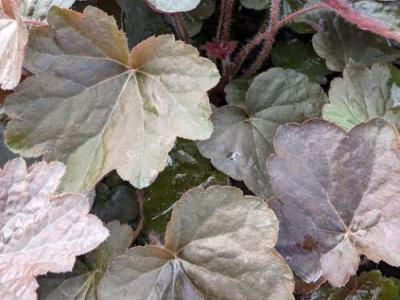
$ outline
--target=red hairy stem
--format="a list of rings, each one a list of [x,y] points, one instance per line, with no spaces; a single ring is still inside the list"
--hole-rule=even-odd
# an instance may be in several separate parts
[[[331,8],[324,3],[319,3],[317,4],[311,5],[309,6],[294,12],[293,13],[288,15],[278,22],[277,26],[282,27],[288,23],[292,21],[296,18],[309,12],[320,9],[329,9]]]
[[[230,32],[232,21],[232,17],[234,0],[226,0],[225,7],[224,15],[223,19],[223,23],[222,40],[226,41],[230,39]]]
[[[257,35],[244,46],[236,57],[236,58],[226,69],[226,73],[224,77],[229,77],[229,79],[234,78],[237,74],[248,56],[265,38],[265,32],[258,32]]]
[[[216,40],[219,41],[220,41],[223,27],[224,17],[225,10],[226,0],[221,0],[220,3],[220,7],[219,18],[217,30],[216,36]]]
[[[323,4],[325,4],[327,8],[334,10],[337,14],[341,15],[344,19],[358,26],[360,29],[372,32],[386,38],[396,40],[394,41],[400,42],[400,35],[395,30],[391,29],[390,25],[386,23],[378,18],[376,19],[372,16],[356,10],[349,1],[345,0],[322,0]]]
[[[275,40],[275,37],[280,27],[278,26],[281,0],[272,0],[271,4],[270,15],[270,21],[269,25],[267,29],[267,34],[261,50],[254,63],[250,67],[243,75],[244,78],[248,78],[250,77],[260,69],[264,62],[267,58],[272,48],[272,46]]]
[[[225,81],[235,77],[241,68],[248,56],[260,43],[264,41],[268,41],[268,37],[270,34],[270,27],[268,26],[267,28],[258,32],[255,37],[248,42],[241,50],[238,54],[235,59],[226,69],[226,74],[224,74]],[[276,23],[274,29],[277,31],[282,27],[297,17],[317,9],[330,9],[327,5],[323,3],[320,3],[304,8],[292,13]]]

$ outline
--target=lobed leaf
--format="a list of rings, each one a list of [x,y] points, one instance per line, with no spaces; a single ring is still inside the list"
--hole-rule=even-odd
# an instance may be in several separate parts
[[[321,276],[334,286],[339,287],[345,285],[351,275],[356,274],[361,254],[376,262],[383,261],[395,266],[400,266],[398,228],[400,221],[400,202],[398,196],[400,192],[399,178],[400,170],[400,146],[398,131],[382,119],[374,119],[356,126],[348,134],[338,127],[324,120],[315,119],[301,124],[286,124],[279,128],[274,139],[275,155],[271,156],[267,164],[273,189],[277,197],[268,202],[280,221],[280,232],[277,248],[294,271],[307,283],[316,282]]]
[[[88,200],[83,194],[71,194],[53,195],[65,170],[64,166],[58,162],[47,163],[41,162],[28,168],[23,159],[17,158],[7,163],[0,172],[0,298],[5,300],[22,299],[36,299],[35,291],[37,287],[35,276],[42,275],[48,272],[66,272],[72,270],[76,256],[83,254],[95,248],[108,236],[108,232],[97,217],[88,214],[90,208]]]
[[[282,259],[273,248],[277,237],[278,224],[274,214],[261,199],[251,196],[244,196],[238,188],[214,186],[206,190],[198,187],[189,191],[178,201],[174,209],[171,220],[167,227],[164,247],[150,245],[132,248],[124,255],[118,257],[113,261],[99,287],[99,299],[117,298],[122,299],[235,299],[293,299],[293,278],[290,270]]]
[[[109,237],[95,250],[85,255],[85,264],[78,261],[72,273],[60,274],[51,274],[39,280],[40,287],[39,290],[39,300],[91,300],[98,299],[97,294],[97,287],[105,272],[108,266],[114,258],[125,253],[131,244],[133,239],[133,231],[131,227],[125,224],[121,225],[118,221],[111,221],[106,226],[110,233]]]
[[[398,77],[400,73],[397,69],[388,65],[380,64],[375,64],[370,68],[363,65],[358,65],[352,64],[345,67],[343,74],[343,78],[335,78],[331,83],[331,87],[329,93],[329,99],[330,103],[325,105],[323,109],[323,118],[327,120],[335,123],[344,129],[349,130],[356,125],[376,117],[381,117],[400,129],[400,112],[398,108],[400,98],[400,83]]]
[[[268,175],[265,167],[265,163],[269,155],[273,152],[272,145],[272,139],[278,126],[290,121],[303,121],[308,118],[318,116],[323,105],[326,101],[326,95],[318,84],[310,81],[307,76],[291,70],[286,70],[279,68],[273,68],[255,77],[247,92],[246,97],[241,104],[235,96],[226,100],[231,104],[214,111],[211,118],[214,126],[214,132],[209,140],[198,142],[198,146],[202,155],[211,159],[212,164],[218,169],[236,180],[243,180],[247,187],[258,196],[267,198],[271,195]]]
[[[67,169],[60,189],[64,191],[88,191],[105,175],[115,168],[122,178],[139,188],[147,187],[165,166],[168,153],[173,146],[177,136],[189,139],[206,139],[211,135],[212,125],[208,119],[211,111],[206,92],[219,81],[218,71],[212,62],[200,56],[195,48],[175,40],[173,36],[152,37],[139,44],[129,53],[125,36],[117,27],[113,18],[93,7],[88,7],[83,14],[54,6],[50,11],[48,19],[50,26],[37,27],[32,30],[26,58],[26,68],[36,75],[23,82],[15,93],[6,100],[5,111],[11,118],[6,131],[6,142],[12,150],[24,156],[33,157],[44,155],[45,160],[58,160],[66,163]]]

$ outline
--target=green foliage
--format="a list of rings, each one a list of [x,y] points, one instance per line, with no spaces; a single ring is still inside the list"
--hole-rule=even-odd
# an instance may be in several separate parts
[[[240,0],[240,4],[249,9],[262,10],[267,8],[270,2],[270,0]]]
[[[346,285],[346,286],[340,289],[335,289],[328,285],[324,285],[315,292],[304,298],[304,300],[308,299],[319,300],[372,300],[370,299],[379,300],[396,300],[400,298],[400,281],[395,278],[386,278],[378,271],[369,271],[371,272],[366,272],[357,277],[353,277]]]
[[[112,262],[99,287],[99,298],[110,299],[114,297],[121,300],[128,294],[130,299],[139,300],[149,298],[156,299],[258,299],[262,297],[273,299],[292,299],[293,283],[291,271],[273,248],[276,241],[278,223],[274,214],[261,199],[251,196],[244,196],[239,189],[231,187],[214,186],[207,189],[195,188],[184,194],[174,208],[171,219],[166,230],[164,246],[149,245],[131,248],[126,254],[118,257]]]
[[[75,266],[73,271],[69,273],[59,274],[51,274],[45,277],[40,280],[39,300],[58,300],[62,299],[71,300],[79,299],[84,300],[92,300],[97,299],[97,287],[100,281],[103,277],[107,269],[108,265],[112,262],[114,258],[125,253],[132,242],[133,236],[133,230],[127,225],[121,225],[116,220],[107,224],[107,228],[110,232],[108,239],[104,242],[95,250],[85,255],[83,261],[78,261]]]
[[[128,41],[129,47],[135,47],[137,44],[153,35],[171,34],[173,30],[162,15],[154,11],[142,0],[117,0],[117,1],[124,13],[124,17],[123,21],[124,27]]]
[[[115,172],[113,172],[105,177],[101,182],[97,184],[95,189],[96,197],[92,209],[92,213],[99,217],[99,218],[105,222],[109,222],[114,220],[118,220],[122,223],[128,223],[132,224],[138,222],[141,216],[141,200],[138,191],[127,182],[123,181]]]
[[[320,56],[326,60],[326,64],[329,69],[333,71],[343,71],[344,67],[349,63],[364,64],[368,66],[378,62],[388,62],[393,61],[400,57],[400,54],[398,50],[389,46],[386,40],[372,33],[358,30],[356,26],[352,25],[345,21],[340,17],[335,17],[329,18],[325,21],[324,30],[315,34],[312,41],[315,50]]]
[[[327,80],[325,76],[331,73],[326,67],[322,58],[317,55],[310,44],[307,44],[295,39],[287,41],[283,41],[274,46],[272,53],[272,61],[275,66],[278,67],[293,69],[308,76],[312,80],[320,84],[326,84]]]
[[[147,190],[144,199],[144,213],[145,217],[144,224],[144,230],[147,232],[155,232],[159,234],[164,233],[176,201],[189,189],[197,186],[206,187],[215,184],[228,184],[228,177],[222,173],[214,169],[208,160],[200,155],[194,142],[179,139],[170,153],[167,167],[159,175],[153,184]]]
[[[326,95],[318,84],[310,81],[308,77],[293,70],[286,70],[279,68],[272,68],[254,78],[248,90],[244,95],[245,84],[235,81],[233,86],[228,86],[227,101],[230,105],[222,107],[214,111],[211,117],[214,127],[214,131],[210,139],[198,143],[200,152],[206,157],[211,159],[212,164],[218,169],[236,180],[243,180],[248,188],[258,196],[266,198],[272,195],[265,163],[268,157],[273,151],[272,142],[275,132],[279,125],[288,122],[300,122],[319,115],[322,106],[326,101]],[[239,100],[238,96],[244,96],[246,97]]]
[[[204,58],[200,58],[196,49],[177,41],[170,35],[149,38],[129,52],[125,36],[117,27],[114,20],[98,9],[89,6],[82,15],[71,11],[53,7],[48,18],[50,26],[37,28],[31,31],[28,53],[25,63],[27,69],[36,74],[24,82],[18,92],[8,98],[5,104],[6,113],[14,117],[8,124],[6,138],[8,146],[20,154],[29,157],[35,157],[45,154],[45,160],[59,160],[65,162],[67,169],[61,189],[65,191],[89,191],[105,175],[115,168],[120,176],[136,187],[141,188],[148,186],[165,166],[168,153],[178,136],[190,139],[207,139],[212,130],[208,117],[211,111],[206,92],[219,81],[219,73],[212,62]],[[83,65],[84,72],[78,71]],[[101,39],[102,34],[109,39]]]
[[[356,0],[0,0],[0,299],[89,300],[161,299],[166,300],[294,299],[293,290],[296,281],[296,300],[400,300],[400,281],[381,274],[398,274],[400,241],[398,231],[400,220],[400,73],[399,69],[400,7],[397,1]],[[27,165],[19,155],[42,162]]]
[[[381,117],[397,127],[400,128],[399,96],[400,92],[399,70],[389,65],[376,64],[369,68],[363,65],[347,65],[343,73],[343,78],[336,78],[332,81],[329,93],[329,104],[326,104],[323,109],[323,118],[333,122],[347,130],[360,123],[376,117]]]

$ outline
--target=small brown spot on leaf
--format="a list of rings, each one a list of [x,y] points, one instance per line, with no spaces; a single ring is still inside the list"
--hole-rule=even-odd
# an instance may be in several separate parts
[[[318,247],[318,242],[313,236],[309,235],[305,235],[303,242],[301,246],[304,250],[311,251],[316,250]]]

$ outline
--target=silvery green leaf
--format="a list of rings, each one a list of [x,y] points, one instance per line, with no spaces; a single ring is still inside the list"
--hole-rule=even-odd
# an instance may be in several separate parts
[[[343,78],[335,78],[331,83],[331,87],[329,93],[329,104],[326,104],[323,109],[323,118],[335,123],[344,129],[349,130],[356,125],[376,117],[381,117],[398,128],[400,128],[400,112],[398,108],[400,93],[400,82],[395,78],[399,76],[399,71],[395,68],[391,66],[383,64],[375,64],[370,68],[363,65],[350,64],[345,67],[343,74]]]

